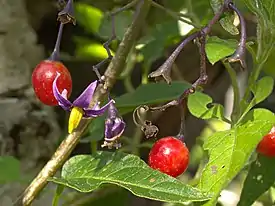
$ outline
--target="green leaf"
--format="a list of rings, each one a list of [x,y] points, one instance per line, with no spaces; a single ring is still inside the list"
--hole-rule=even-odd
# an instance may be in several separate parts
[[[251,102],[253,106],[261,102],[267,98],[272,92],[274,87],[274,82],[273,78],[269,77],[270,76],[266,76],[264,77],[258,81],[256,82],[258,83],[254,84],[252,88],[251,88],[254,95],[254,97],[252,101]]]
[[[211,192],[215,194],[213,198],[204,205],[213,205],[216,201],[221,191],[239,172],[244,166],[253,151],[264,135],[267,134],[275,123],[275,115],[267,109],[255,109],[250,111],[242,125],[236,127],[226,131],[217,132],[213,135],[207,138],[203,146],[205,150],[207,150],[209,154],[209,161],[204,169],[200,180],[199,187],[202,190],[206,192]]]
[[[255,201],[273,185],[275,181],[275,177],[274,173],[275,169],[275,158],[272,158],[266,157],[262,155],[258,155],[258,156],[257,160],[252,163],[245,181],[238,206],[243,206],[252,205],[254,201]]]
[[[221,39],[215,36],[213,37],[209,37],[207,40],[205,49],[206,49],[207,58],[211,64],[214,64],[219,61],[233,54],[237,47],[238,43],[237,41],[232,39],[233,40],[228,39],[228,40]]]
[[[111,186],[113,187],[107,186],[109,187],[105,187],[100,190],[97,190],[98,194],[97,193],[92,197],[94,198],[90,198],[90,201],[89,201],[84,204],[78,205],[81,206],[104,206],[108,205],[117,206],[127,206],[129,205],[130,197],[129,192],[126,190],[117,186]]]
[[[257,61],[260,63],[264,63],[268,58],[272,49],[273,49],[275,42],[275,1],[273,0],[243,0],[247,7],[256,15],[258,23],[257,26],[257,41],[258,45],[257,56]]]
[[[95,42],[92,41],[84,38],[79,37],[75,37],[76,45],[77,45],[76,47],[75,54],[76,58],[83,59],[91,59],[91,58],[100,60],[104,59],[108,57],[107,51],[106,50],[101,43]],[[112,51],[111,52],[114,56],[114,52]]]
[[[88,133],[85,137],[81,139],[81,142],[85,142],[98,141],[104,138],[104,134],[105,122],[106,115],[95,118],[88,127]]]
[[[4,183],[16,181],[20,179],[20,163],[18,160],[11,156],[0,156],[0,183]]]
[[[185,90],[191,87],[192,86],[188,83],[182,82],[174,82],[170,85],[167,84],[163,82],[161,83],[151,83],[139,86],[134,92],[125,94],[115,99],[116,103],[116,105],[118,108],[128,112],[140,105],[151,104],[163,103],[164,102],[175,99],[181,95]]]
[[[235,35],[239,34],[239,32],[235,25],[234,27],[233,21],[234,23],[234,13],[225,12],[224,15],[225,16],[221,18],[219,22],[220,22],[221,26],[228,32],[233,35]],[[210,0],[210,3],[212,8],[215,14],[216,13],[217,13],[223,5],[224,4],[224,0]]]
[[[165,49],[170,39],[172,39],[175,37],[179,36],[179,30],[177,21],[173,20],[169,20],[171,21],[167,21],[160,23],[162,24],[156,24],[154,28],[150,29],[151,30],[147,33],[149,34],[138,42],[145,45],[141,48],[141,53],[144,57],[144,61],[149,65],[158,58],[162,56]]]
[[[97,33],[99,29],[100,24],[103,17],[103,12],[97,8],[87,4],[83,3],[75,3],[75,16],[77,20],[77,24],[78,23],[85,29],[89,32],[93,33]]]
[[[92,156],[88,155],[81,155],[75,156],[65,163],[62,170],[61,178],[52,178],[50,181],[67,186],[82,192],[90,192],[96,189],[106,183],[114,184],[122,187],[130,191],[134,194],[138,196],[155,200],[168,202],[183,203],[187,201],[203,201],[209,199],[209,195],[202,193],[197,189],[183,183],[178,180],[151,168],[137,156],[118,152],[114,153],[108,152],[98,152]]]
[[[234,39],[221,39],[215,36],[208,38],[206,44],[206,51],[207,57],[209,61],[212,65],[221,60],[233,54],[237,48],[238,44],[238,41]],[[252,42],[250,41],[246,43],[246,46],[250,46],[255,43]]]
[[[122,40],[123,37],[127,29],[131,23],[133,18],[132,16],[132,12],[130,11],[124,11],[115,15],[115,29],[118,40]],[[106,39],[110,38],[112,33],[112,24],[110,16],[108,15],[109,14],[105,15],[101,23],[98,33],[99,36]]]
[[[263,101],[264,100],[272,93],[274,85],[274,79],[268,76],[266,76],[259,80],[258,80],[256,84],[252,85],[252,87],[251,89],[254,96],[248,105],[246,102],[241,102],[241,108],[245,108],[246,109],[242,109],[243,113],[242,116],[239,121],[240,123],[241,119],[247,114],[247,112],[257,104]]]
[[[188,108],[191,114],[198,118],[205,119],[218,118],[216,119],[224,120],[224,108],[222,105],[218,104],[214,104],[212,103],[213,101],[211,97],[206,94],[198,92],[194,92],[196,93],[189,95],[187,103]]]

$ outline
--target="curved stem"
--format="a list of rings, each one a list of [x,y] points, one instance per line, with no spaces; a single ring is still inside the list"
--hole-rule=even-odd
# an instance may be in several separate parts
[[[240,105],[239,107],[240,101],[240,92],[237,80],[237,76],[235,71],[234,70],[230,65],[229,63],[223,62],[224,65],[227,70],[228,73],[230,77],[233,90],[234,96],[233,103],[233,107],[231,115],[231,126],[235,126],[234,125],[238,120],[240,113]]]
[[[52,204],[52,206],[58,206],[59,200],[63,191],[65,186],[61,185],[58,184],[56,189]]]

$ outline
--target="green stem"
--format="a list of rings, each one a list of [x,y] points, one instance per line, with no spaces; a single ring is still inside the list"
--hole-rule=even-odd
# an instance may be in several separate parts
[[[59,200],[63,191],[65,187],[62,185],[58,184],[56,188],[55,194],[53,199],[52,206],[58,206]]]
[[[97,152],[97,142],[95,141],[91,141],[90,143],[91,151],[92,155],[93,154]]]
[[[125,33],[116,53],[109,65],[104,75],[106,77],[104,86],[99,85],[95,92],[89,107],[93,107],[97,103],[105,98],[108,92],[112,88],[120,74],[124,68],[125,62],[128,55],[135,42],[144,23],[150,7],[150,2],[142,0],[140,0],[137,6],[133,21]],[[55,152],[53,156],[39,173],[36,177],[24,192],[24,195],[22,201],[22,205],[26,206],[30,205],[37,196],[46,185],[48,178],[53,176],[65,162],[71,153],[78,143],[83,133],[86,129],[93,119],[83,119],[77,129],[66,137],[62,142]]]
[[[139,152],[140,148],[139,146],[142,138],[143,133],[139,127],[136,127],[135,132],[135,136],[134,134],[133,140],[131,146],[132,150],[132,154],[134,154],[138,156],[139,156]]]
[[[238,84],[237,77],[235,70],[233,69],[229,63],[223,62],[224,65],[227,70],[228,73],[230,77],[233,90],[234,95],[233,106],[233,107],[231,115],[231,126],[233,127],[238,120],[238,119],[240,115],[240,92]]]

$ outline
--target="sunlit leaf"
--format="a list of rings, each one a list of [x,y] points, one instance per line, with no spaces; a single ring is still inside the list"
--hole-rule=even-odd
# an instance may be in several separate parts
[[[85,38],[79,37],[74,37],[75,43],[76,41],[76,46],[75,57],[81,59],[91,59],[91,58],[95,59],[99,59],[99,60],[107,58],[108,56],[106,49],[104,48],[102,43],[95,42]],[[112,54],[115,54],[113,53],[115,52],[111,51]]]
[[[207,138],[204,144],[203,148],[209,152],[209,161],[203,171],[198,188],[207,192],[211,192],[215,194],[213,198],[204,205],[214,205],[222,190],[239,172],[244,166],[248,160],[251,154],[264,135],[267,134],[275,123],[275,115],[267,109],[255,109],[250,111],[241,125],[226,131],[217,132]]]
[[[196,92],[193,94],[189,95],[187,105],[189,110],[191,114],[199,118],[203,119],[207,119],[216,118],[222,120],[224,119],[224,108],[222,105],[213,103],[211,102],[213,101],[211,97],[206,94],[200,92]]]
[[[91,156],[89,155],[80,155],[73,157],[68,161],[65,164],[62,169],[61,179],[56,177],[50,180],[50,181],[67,186],[82,192],[90,192],[107,183],[120,186],[130,191],[134,194],[138,196],[155,200],[168,202],[183,203],[187,201],[201,201],[209,199],[209,195],[202,193],[197,189],[185,184],[182,182],[165,174],[151,168],[137,156],[118,152],[114,153],[108,152],[99,152]]]
[[[215,36],[208,38],[206,44],[206,51],[207,57],[210,63],[213,64],[233,54],[237,48],[238,45],[238,41],[233,39],[221,39]],[[250,41],[246,43],[246,46],[250,46],[250,45],[254,44],[254,43]]]
[[[224,40],[217,37],[209,37],[207,40],[205,49],[206,49],[207,58],[211,64],[214,64],[220,60],[224,59],[224,58],[229,56],[233,54],[237,47],[238,42],[235,40]]]
[[[76,2],[75,5],[75,15],[78,23],[85,29],[89,32],[93,33],[97,33],[99,29],[100,24],[103,17],[103,12],[97,8],[92,6],[88,4]]]

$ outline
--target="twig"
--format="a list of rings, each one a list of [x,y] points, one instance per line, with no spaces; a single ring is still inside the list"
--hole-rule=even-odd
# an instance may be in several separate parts
[[[123,70],[126,58],[139,32],[148,12],[150,5],[149,1],[140,0],[137,6],[136,14],[132,23],[126,32],[121,43],[120,44],[115,56],[114,56],[104,75],[106,77],[105,86],[100,85],[96,91],[93,99],[89,106],[95,105],[99,101],[103,99],[107,93],[107,89],[110,90],[116,81],[122,71]],[[52,157],[25,191],[22,203],[25,206],[30,205],[42,189],[46,186],[48,178],[53,176],[57,171],[64,163],[78,143],[82,134],[91,121],[93,119],[83,119],[81,123],[77,129],[66,137],[60,145]]]

